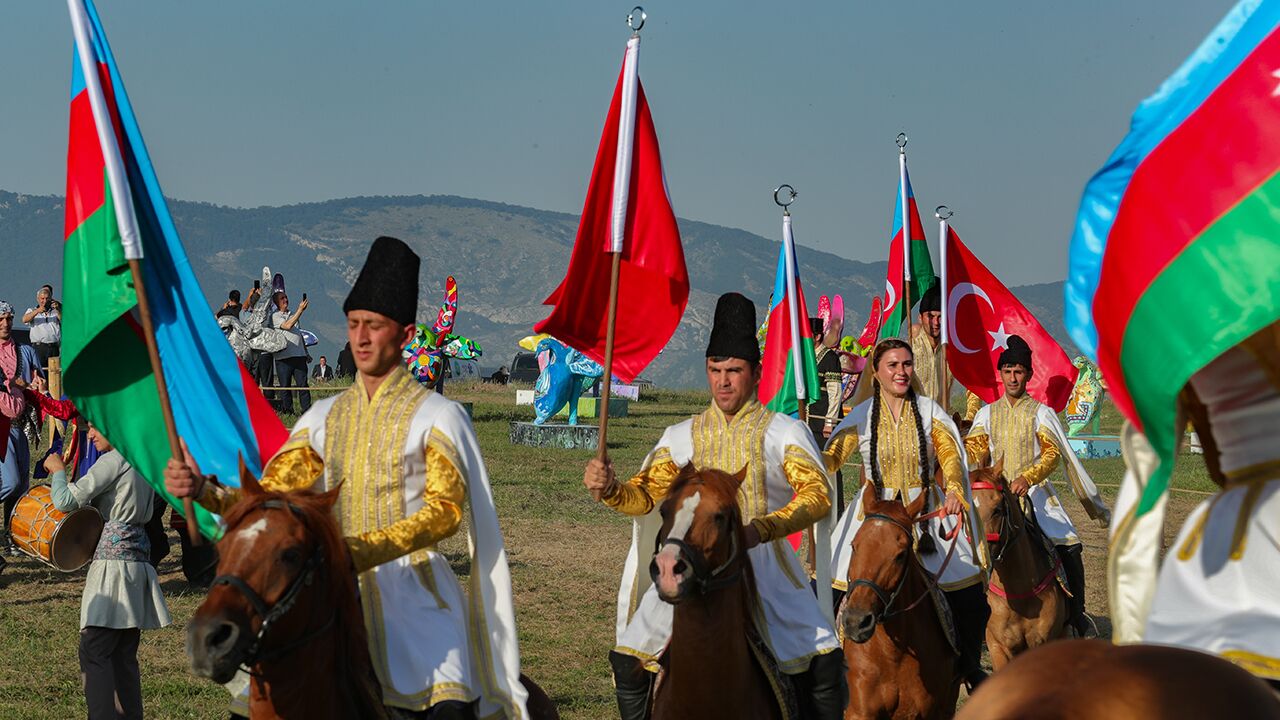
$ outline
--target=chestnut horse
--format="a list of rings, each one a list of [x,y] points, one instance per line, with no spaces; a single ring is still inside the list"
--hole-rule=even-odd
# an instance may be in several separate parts
[[[195,674],[223,684],[230,681],[242,666],[251,672],[249,711],[254,720],[306,717],[318,720],[389,717],[372,665],[350,557],[332,512],[340,487],[323,493],[308,491],[280,493],[263,490],[253,476],[242,468],[243,497],[225,517],[227,531],[218,545],[220,558],[213,586],[188,625],[187,648]],[[522,675],[521,680],[529,692],[528,709],[532,718],[559,718],[553,703],[542,690]]]
[[[1037,531],[1024,513],[1022,499],[1010,492],[1003,471],[1003,455],[993,466],[974,470],[970,474],[973,498],[991,550],[992,565],[987,597],[991,611],[986,630],[986,639],[994,671],[999,671],[1016,655],[1027,650],[1067,636],[1068,599],[1057,580],[1058,558],[1047,553]]]
[[[1186,649],[1151,645],[1114,645],[1101,640],[1072,640],[1054,642],[1021,655],[981,685],[959,712],[958,720],[1001,720],[1019,718],[1062,720],[1081,718],[1160,718],[1164,720],[1193,720],[1222,717],[1244,720],[1280,717],[1280,702],[1269,686],[1246,671],[1214,655]]]
[[[843,639],[850,699],[845,715],[846,720],[880,718],[948,718],[954,714],[960,686],[957,658],[948,641],[930,595],[930,579],[913,550],[913,526],[919,521],[925,500],[925,492],[905,507],[898,501],[877,499],[873,484],[867,483],[861,497],[865,519],[852,541],[853,551],[848,572],[848,592],[843,599],[837,620]]]
[[[670,488],[660,510],[663,520],[657,552],[649,569],[660,598],[673,605],[672,636],[660,662],[664,670],[654,698],[653,720],[680,718],[782,718],[768,677],[755,658],[749,638],[758,601],[737,498],[738,487],[745,477],[745,468],[735,476],[713,469],[697,471],[689,464]]]

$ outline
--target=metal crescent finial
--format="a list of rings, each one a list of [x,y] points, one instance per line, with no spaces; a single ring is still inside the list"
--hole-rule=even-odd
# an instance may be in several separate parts
[[[908,137],[905,132],[901,132],[896,136],[895,142],[901,153],[905,153],[905,148],[908,142]]]
[[[939,205],[935,210],[935,216],[940,220],[948,220],[954,213],[950,208],[944,205]]]
[[[634,34],[638,34],[644,25],[647,18],[647,15],[641,6],[635,6],[627,16],[627,24],[632,30]],[[638,24],[634,21],[638,15]]]
[[[783,184],[774,190],[774,199],[775,203],[786,211],[799,195],[792,186],[788,184]],[[782,196],[785,189],[787,198],[784,203]]]

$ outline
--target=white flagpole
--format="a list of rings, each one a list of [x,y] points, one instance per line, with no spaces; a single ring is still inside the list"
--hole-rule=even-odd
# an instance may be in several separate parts
[[[943,205],[935,208],[935,216],[939,221],[939,241],[941,269],[940,273],[941,293],[940,311],[941,315],[940,322],[941,340],[939,349],[940,357],[939,373],[943,373],[938,382],[948,389],[944,399],[949,401],[950,377],[949,366],[947,362],[947,350],[950,339],[950,324],[951,320],[949,305],[948,264],[949,226],[948,221],[953,213],[947,206]],[[944,410],[949,411],[949,407],[944,406]]]

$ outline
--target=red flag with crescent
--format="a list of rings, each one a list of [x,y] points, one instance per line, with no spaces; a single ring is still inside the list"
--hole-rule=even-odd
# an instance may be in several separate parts
[[[1007,348],[1008,337],[1018,334],[1032,349],[1033,375],[1026,388],[1032,397],[1059,412],[1066,406],[1078,373],[1067,354],[1025,306],[965,246],[953,229],[948,228],[944,258],[944,286],[947,344],[946,359],[954,378],[986,402],[995,402],[1004,392],[998,368],[999,355]]]

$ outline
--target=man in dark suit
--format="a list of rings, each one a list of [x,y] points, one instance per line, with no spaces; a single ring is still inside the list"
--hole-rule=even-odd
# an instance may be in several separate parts
[[[320,356],[318,364],[313,368],[312,375],[313,379],[320,381],[329,381],[334,379],[335,375],[333,367],[327,365],[327,360],[325,356]]]

